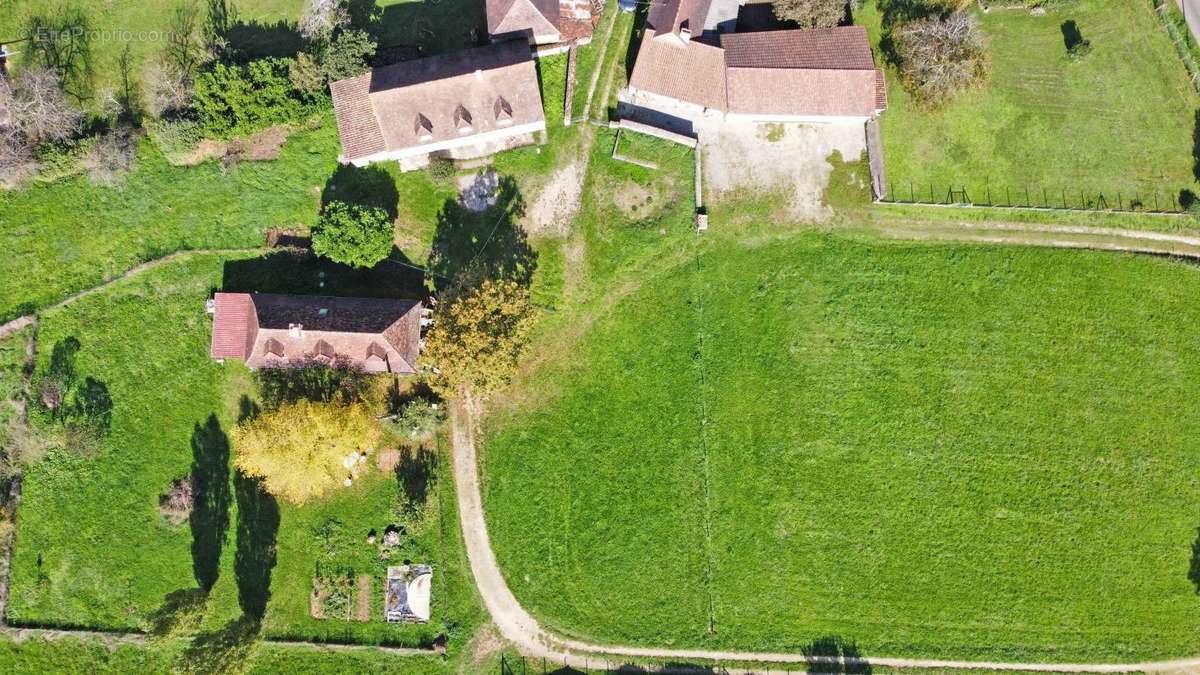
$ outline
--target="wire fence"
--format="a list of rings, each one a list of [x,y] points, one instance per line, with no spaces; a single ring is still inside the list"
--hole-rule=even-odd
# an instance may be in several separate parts
[[[503,654],[499,666],[499,675],[615,675],[728,675],[732,673],[753,672],[743,664],[727,666],[711,663],[657,662],[630,660],[608,660],[601,658],[585,659],[582,665],[578,663],[570,664],[560,660],[533,658]],[[849,675],[868,675],[871,671],[870,664],[860,658],[841,661],[788,664],[771,664],[763,668],[775,673],[843,673]]]
[[[1152,4],[1159,19],[1176,48],[1177,53],[1189,75],[1192,85],[1200,93],[1200,64],[1196,60],[1194,51],[1195,45],[1186,22],[1186,17],[1176,9],[1169,7],[1168,3],[1176,0],[1151,0]]]
[[[1054,211],[1093,211],[1174,214],[1186,213],[1200,208],[1200,200],[1190,190],[1183,190],[1178,193],[1167,191],[1102,191],[1086,188],[1049,187],[1028,185],[1018,187],[992,185],[988,183],[974,186],[962,183],[941,184],[930,182],[902,181],[890,181],[879,200],[884,203],[1049,210]]]

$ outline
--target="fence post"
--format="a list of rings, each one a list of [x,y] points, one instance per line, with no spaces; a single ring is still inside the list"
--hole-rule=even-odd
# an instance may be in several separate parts
[[[1065,196],[1065,188],[1063,188],[1062,191],[1062,199],[1063,209],[1067,209],[1067,204]]]
[[[1011,199],[1010,191],[1008,186],[1006,184],[1006,204],[1010,207],[1012,206]]]
[[[1048,195],[1047,188],[1043,187],[1043,204],[1044,202],[1046,208],[1050,208],[1048,199]]]
[[[1120,191],[1118,191],[1118,210],[1124,210],[1123,205],[1122,196]]]
[[[1155,192],[1155,212],[1160,211],[1157,190]]]

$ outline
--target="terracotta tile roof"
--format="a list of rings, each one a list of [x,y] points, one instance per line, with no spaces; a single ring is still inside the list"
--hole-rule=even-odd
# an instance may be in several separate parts
[[[632,88],[667,96],[704,106],[723,110],[726,106],[726,82],[723,53],[720,48],[694,40],[684,43],[656,40],[654,31],[647,30],[640,47],[629,84]]]
[[[258,328],[258,324],[254,306],[248,294],[216,293],[214,297],[214,323],[210,354],[212,358],[245,358],[251,351]]]
[[[675,38],[655,39],[656,33],[648,30],[640,48],[629,87],[733,113],[772,115],[870,116],[887,107],[882,71],[876,68],[866,32],[859,26],[828,29],[719,34],[719,48],[694,39],[682,42]]]
[[[729,67],[760,68],[857,70],[872,70],[876,68],[865,28],[858,25],[823,29],[801,30],[782,30],[747,33],[728,33],[720,35],[720,43],[725,52],[726,62]]]
[[[876,109],[882,111],[887,109],[887,102],[886,81],[885,74],[883,69],[876,69]]]
[[[484,46],[377,68],[361,76],[332,83],[331,88],[345,162],[380,152],[401,150],[515,126],[545,122],[537,74],[528,44],[519,41]],[[471,127],[465,130],[455,124],[454,114],[460,105],[471,113]],[[511,119],[498,119],[493,113],[498,98],[502,98],[513,108]]]
[[[876,74],[874,70],[820,70],[764,68],[728,68],[728,111],[734,113],[770,115],[871,116],[876,112]]]
[[[386,150],[383,135],[369,98],[371,79],[369,75],[332,82],[330,86],[337,124],[344,155],[348,160],[371,155]]]
[[[250,367],[288,367],[320,362],[353,367],[372,372],[414,373],[419,349],[421,304],[413,300],[399,300],[265,294],[216,293],[211,355],[215,358],[237,358],[245,360]]]
[[[712,0],[651,0],[651,6],[646,20],[647,26],[655,31],[660,36],[670,33],[677,33],[685,26],[693,36],[700,36],[703,32],[709,10]]]
[[[540,35],[558,32],[560,13],[559,0],[486,0],[485,5],[488,31],[490,35],[500,35],[521,32],[528,30],[534,35]]]

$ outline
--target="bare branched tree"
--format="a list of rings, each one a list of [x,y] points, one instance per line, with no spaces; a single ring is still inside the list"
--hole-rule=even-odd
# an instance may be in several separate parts
[[[205,54],[199,35],[199,8],[195,0],[182,0],[173,10],[164,53],[165,59],[179,71],[192,78],[197,68],[203,61]]]
[[[67,99],[60,79],[53,70],[43,67],[35,67],[24,71],[13,80],[10,91],[6,94],[9,124],[16,127],[27,140],[31,147],[44,142],[66,140],[78,133],[84,121],[84,113]]]
[[[298,28],[302,36],[310,42],[327,42],[338,29],[346,27],[350,21],[350,12],[344,0],[309,0],[302,14]]]
[[[145,102],[148,112],[153,116],[158,118],[175,116],[185,111],[190,107],[192,98],[192,79],[180,71],[172,64],[158,62],[149,65],[145,79]]]
[[[901,25],[894,33],[897,54],[900,60],[900,71],[904,82],[922,104],[928,106],[940,105],[958,93],[983,82],[988,74],[988,61],[985,41],[974,17],[964,13],[953,13],[943,18],[928,18]]]

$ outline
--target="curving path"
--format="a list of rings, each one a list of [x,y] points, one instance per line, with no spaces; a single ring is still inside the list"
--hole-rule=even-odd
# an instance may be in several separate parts
[[[782,667],[820,663],[838,664],[838,657],[806,657],[800,653],[778,653],[646,648],[617,645],[602,645],[561,637],[544,630],[522,606],[508,588],[491,547],[482,504],[475,439],[482,405],[467,394],[450,409],[453,467],[461,523],[470,566],[480,594],[500,633],[526,656],[576,668],[620,664],[622,660],[635,658],[701,662],[773,664]],[[1136,252],[1200,258],[1200,238],[1174,234],[1066,226],[1062,227],[1003,223],[967,224],[957,227],[942,225],[935,229],[918,227],[915,220],[910,228],[894,223],[879,229],[886,236],[908,239],[933,239]],[[871,657],[864,662],[882,667],[1078,673],[1103,673],[1200,671],[1200,657],[1163,661],[1121,664],[1105,663],[1031,663]],[[793,672],[756,669],[721,671],[750,673]]]

